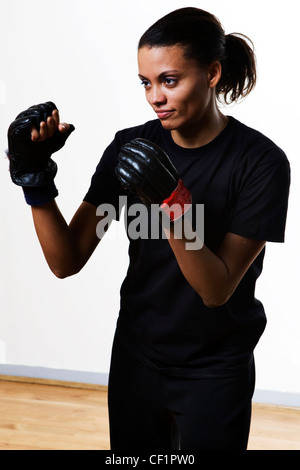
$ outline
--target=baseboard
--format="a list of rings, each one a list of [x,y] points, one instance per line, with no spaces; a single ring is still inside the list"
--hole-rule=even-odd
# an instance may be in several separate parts
[[[66,370],[18,365],[0,364],[0,379],[5,380],[24,381],[34,383],[40,383],[81,388],[98,389],[106,388],[108,383],[108,373],[101,373],[80,371]],[[254,395],[252,402],[291,407],[300,407],[300,394],[296,393],[268,390],[264,390],[256,389]]]
[[[51,386],[62,387],[76,389],[83,389],[90,390],[107,392],[108,388],[106,385],[102,385],[92,384],[80,382],[73,382],[57,380],[36,378],[32,377],[16,376],[12,376],[0,375],[0,382],[15,382],[25,384],[33,384]]]
[[[108,374],[104,373],[100,373],[80,371],[66,370],[18,365],[14,365],[0,364],[0,380],[5,380],[24,381],[32,383],[66,386],[77,388],[100,389],[107,386],[108,382]]]
[[[297,393],[268,390],[260,390],[258,389],[254,391],[253,402],[260,403],[276,405],[288,407],[300,407],[300,394]]]

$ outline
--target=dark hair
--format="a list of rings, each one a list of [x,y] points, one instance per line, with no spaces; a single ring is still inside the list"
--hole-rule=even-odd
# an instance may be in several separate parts
[[[247,36],[237,33],[226,35],[220,21],[213,15],[201,9],[190,7],[173,11],[159,20],[146,31],[141,38],[138,45],[139,49],[145,46],[152,47],[165,47],[179,45],[183,47],[186,57],[196,59],[201,67],[209,65],[215,61],[219,61],[222,67],[222,76],[216,87],[217,99],[223,96],[225,103],[231,103],[249,94],[256,84],[256,63],[253,43]]]

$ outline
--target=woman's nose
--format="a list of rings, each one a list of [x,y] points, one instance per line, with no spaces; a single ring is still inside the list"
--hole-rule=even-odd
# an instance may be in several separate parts
[[[160,87],[155,87],[153,86],[148,96],[148,102],[153,106],[157,106],[162,104],[166,104],[167,100],[165,93],[163,93]]]

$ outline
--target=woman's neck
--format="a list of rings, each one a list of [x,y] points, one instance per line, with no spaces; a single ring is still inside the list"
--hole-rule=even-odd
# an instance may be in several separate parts
[[[197,148],[203,146],[207,144],[216,138],[224,129],[227,126],[229,119],[228,117],[224,115],[218,109],[209,116],[207,116],[194,124],[186,127],[170,131],[173,139],[176,144],[182,147],[187,148]]]

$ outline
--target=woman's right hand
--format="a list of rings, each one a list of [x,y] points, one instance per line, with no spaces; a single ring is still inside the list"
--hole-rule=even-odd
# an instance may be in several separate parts
[[[31,187],[44,186],[53,181],[57,171],[57,165],[51,158],[52,154],[61,149],[69,136],[75,129],[73,125],[60,122],[59,114],[56,105],[52,102],[46,102],[31,107],[19,114],[9,127],[8,132],[8,154],[10,162],[10,172],[12,180],[15,184],[25,187]]]
[[[70,130],[70,124],[66,123],[60,123],[60,118],[58,109],[54,109],[51,115],[47,117],[47,121],[41,121],[39,130],[37,130],[35,126],[32,126],[31,131],[31,140],[34,142],[41,142],[54,135],[57,129],[62,133],[66,132]]]

